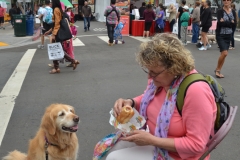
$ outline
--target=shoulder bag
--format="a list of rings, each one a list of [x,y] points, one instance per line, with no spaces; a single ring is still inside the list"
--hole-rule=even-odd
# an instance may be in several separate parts
[[[60,22],[60,27],[57,34],[57,38],[62,42],[68,40],[72,38],[72,34],[70,30],[68,21],[67,19],[63,17],[63,12],[62,14],[62,18]]]

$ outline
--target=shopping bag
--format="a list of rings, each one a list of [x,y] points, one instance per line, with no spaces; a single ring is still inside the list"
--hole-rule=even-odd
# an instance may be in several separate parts
[[[56,42],[58,43],[54,43],[48,44],[48,52],[49,60],[60,60],[64,58],[64,52],[62,46],[60,42]]]
[[[178,23],[176,23],[173,25],[173,29],[172,33],[174,34],[178,34]]]

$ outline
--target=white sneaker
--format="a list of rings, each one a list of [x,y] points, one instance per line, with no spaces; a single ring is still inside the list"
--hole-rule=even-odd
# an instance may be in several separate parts
[[[211,48],[211,45],[209,43],[207,46],[207,49]]]
[[[44,49],[44,45],[38,45],[39,50],[40,49]]]
[[[200,48],[198,49],[202,51],[206,50],[208,49],[203,46]]]

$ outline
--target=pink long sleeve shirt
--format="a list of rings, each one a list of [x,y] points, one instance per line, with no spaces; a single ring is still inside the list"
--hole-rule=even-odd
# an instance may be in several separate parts
[[[177,152],[169,152],[169,154],[173,159],[178,160],[184,159],[185,160],[195,160],[199,159],[206,149],[206,145],[209,140],[210,135],[213,135],[214,131],[214,125],[216,117],[216,113],[217,109],[215,102],[214,97],[210,88],[208,84],[204,82],[196,82],[189,86],[187,91],[181,117],[176,107],[171,119],[168,134],[168,138],[174,138],[174,141]],[[147,109],[147,124],[149,127],[150,133],[154,135],[158,115],[164,102],[166,95],[165,89],[157,93],[153,99],[150,103]],[[139,112],[140,105],[143,95],[134,98],[136,104],[136,108]],[[210,158],[210,154],[206,159],[206,160]],[[195,70],[189,74],[196,72]]]

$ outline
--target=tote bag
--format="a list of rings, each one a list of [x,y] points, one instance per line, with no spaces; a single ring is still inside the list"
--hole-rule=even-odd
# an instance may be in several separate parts
[[[56,42],[58,43],[54,43],[48,44],[48,52],[49,60],[53,61],[54,60],[62,60],[64,57],[64,52],[62,46],[60,42]]]
[[[173,27],[173,29],[172,33],[174,34],[178,34],[178,23],[175,23]]]

